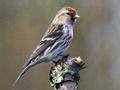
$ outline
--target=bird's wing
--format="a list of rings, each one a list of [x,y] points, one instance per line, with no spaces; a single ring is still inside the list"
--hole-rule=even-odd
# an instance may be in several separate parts
[[[59,24],[55,24],[50,26],[45,34],[38,45],[37,45],[36,49],[35,49],[30,57],[25,64],[24,67],[30,64],[32,60],[33,63],[34,61],[34,60],[37,56],[41,56],[45,50],[49,47],[57,40],[62,36],[63,32],[62,33],[63,25],[61,24],[57,25]]]
[[[39,44],[36,48],[32,54],[23,67],[23,69],[17,78],[13,85],[15,85],[15,84],[25,73],[26,72],[33,66],[37,64],[38,62],[42,62],[40,61],[34,61],[38,56],[42,56],[43,53],[47,48],[52,46],[56,41],[57,40],[63,35],[62,28],[63,30],[63,25],[54,24],[56,25],[51,25],[48,29],[48,30],[45,34],[41,40]]]

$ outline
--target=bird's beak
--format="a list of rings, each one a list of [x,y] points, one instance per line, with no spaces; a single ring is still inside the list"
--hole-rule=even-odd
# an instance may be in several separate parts
[[[80,18],[80,16],[76,14],[74,17],[76,19]]]

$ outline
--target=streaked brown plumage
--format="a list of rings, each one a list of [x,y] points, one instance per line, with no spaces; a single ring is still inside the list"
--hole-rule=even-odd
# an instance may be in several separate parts
[[[16,83],[21,77],[22,76],[23,76],[25,72],[35,65],[43,62],[54,61],[56,61],[58,57],[64,54],[69,47],[73,38],[73,25],[76,20],[79,16],[78,17],[77,12],[74,8],[70,7],[65,7],[61,9],[56,15],[52,22],[47,31],[44,35],[40,42],[37,46],[35,50],[33,52],[30,57],[27,61],[25,65],[24,64],[22,72],[19,75],[15,82]]]

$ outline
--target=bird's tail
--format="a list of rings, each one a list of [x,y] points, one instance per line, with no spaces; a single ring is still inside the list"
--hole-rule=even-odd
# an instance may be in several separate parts
[[[14,87],[15,85],[20,78],[32,67],[31,63],[30,65],[26,66],[20,73],[13,84]]]
[[[38,61],[31,62],[25,66],[18,76],[14,83],[13,84],[14,87],[15,85],[20,78],[26,73],[29,69],[37,64],[41,63],[45,60],[43,59],[42,59]]]

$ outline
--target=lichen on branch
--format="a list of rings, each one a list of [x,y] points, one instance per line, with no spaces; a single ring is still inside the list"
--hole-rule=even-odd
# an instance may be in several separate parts
[[[69,56],[64,56],[66,57],[62,57],[57,63],[56,62],[54,66],[52,66],[49,74],[49,78],[51,85],[55,87],[56,90],[79,90],[76,88],[78,88],[77,86],[78,82],[80,79],[79,70],[80,72],[80,70],[85,68],[85,64],[80,57],[77,57],[73,58]]]

